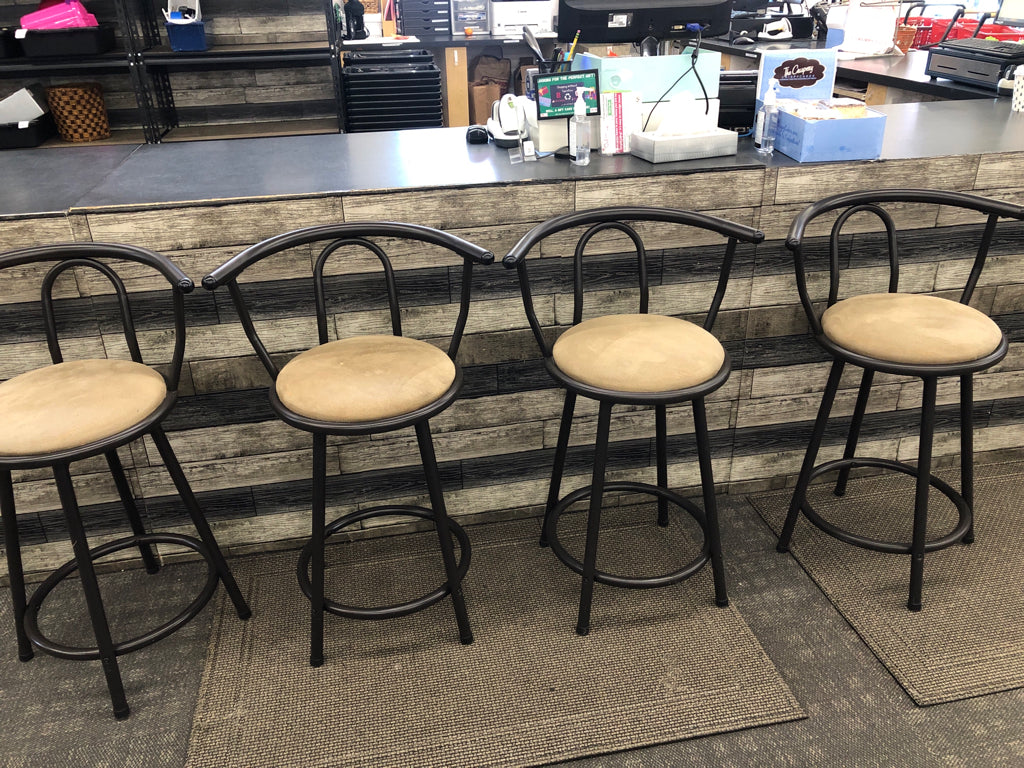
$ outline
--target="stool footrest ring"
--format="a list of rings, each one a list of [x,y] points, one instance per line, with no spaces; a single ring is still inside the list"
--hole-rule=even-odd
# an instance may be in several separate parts
[[[668,489],[644,483],[617,481],[604,484],[604,491],[622,491],[647,494],[662,498],[688,512],[699,524],[704,535],[699,556],[680,569],[669,573],[648,577],[624,576],[596,570],[594,577],[596,582],[613,586],[638,589],[667,586],[689,578],[710,561],[710,548],[706,527],[706,517],[703,511],[693,503]],[[548,513],[546,524],[546,539],[552,550],[564,564],[579,575],[583,575],[583,563],[567,552],[557,537],[557,526],[560,516],[570,505],[591,496],[592,486],[588,485],[566,495]]]
[[[114,552],[144,544],[170,544],[180,546],[194,551],[203,557],[207,566],[206,582],[197,597],[176,616],[160,626],[136,638],[114,644],[114,654],[119,656],[144,648],[168,636],[185,625],[200,612],[216,591],[219,578],[207,547],[199,540],[194,537],[170,533],[150,533],[121,538],[96,547],[88,551],[93,561]],[[36,589],[27,603],[25,618],[25,630],[33,645],[56,657],[75,660],[99,660],[101,656],[98,648],[63,645],[47,638],[41,633],[38,624],[38,616],[43,601],[60,582],[79,568],[77,561],[71,560],[52,572]]]
[[[873,551],[897,554],[911,554],[912,543],[883,541],[850,532],[824,519],[816,512],[805,496],[799,500],[801,510],[810,522],[826,533],[849,544]],[[934,475],[929,475],[929,484],[948,498],[957,508],[959,519],[957,524],[949,533],[926,542],[924,552],[930,552],[940,550],[962,540],[971,528],[973,517],[971,510],[961,495],[949,485]],[[918,474],[915,466],[888,459],[863,457],[857,457],[850,459],[841,459],[823,463],[812,470],[809,480],[830,472],[846,468],[875,467],[900,472],[916,478]]]
[[[426,595],[404,603],[389,606],[373,607],[362,607],[346,605],[324,597],[324,610],[335,615],[356,619],[375,620],[397,617],[414,613],[438,602],[451,593],[450,585],[446,582]],[[407,516],[436,522],[436,514],[430,509],[409,505],[389,505],[362,510],[340,517],[326,526],[324,532],[324,540],[350,524],[364,520],[387,515]],[[459,545],[459,561],[457,565],[457,573],[460,583],[470,567],[471,550],[468,536],[459,524],[448,518],[448,526]],[[299,587],[308,599],[312,596],[312,588],[309,573],[309,565],[312,555],[312,542],[308,542],[301,550],[297,568]]]

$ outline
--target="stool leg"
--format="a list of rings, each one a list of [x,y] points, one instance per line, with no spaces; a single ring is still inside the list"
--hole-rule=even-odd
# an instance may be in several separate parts
[[[310,568],[311,592],[310,600],[311,620],[310,649],[310,666],[321,667],[324,661],[324,543],[326,520],[326,434],[313,433],[313,458],[311,536],[312,551]]]
[[[850,459],[854,457],[864,416],[868,402],[874,374],[873,370],[865,369],[863,375],[854,412],[850,426],[843,458]],[[846,466],[839,471],[834,491],[835,496],[844,496],[850,473],[852,467]]]
[[[551,511],[559,500],[561,483],[573,418],[576,399],[576,394],[566,390],[563,405],[563,409],[554,459],[551,479],[540,540],[540,547],[548,546],[548,535],[547,528],[549,523]]]
[[[470,626],[461,583],[459,576],[453,548],[439,472],[428,422],[424,421],[416,424],[416,434],[433,511],[448,583],[458,626],[461,643],[465,645],[473,643],[473,634]]]
[[[656,450],[657,472],[657,483],[662,488],[667,488],[668,484],[667,463],[667,425],[666,406],[658,404],[655,408],[656,418]],[[668,512],[668,504],[666,499],[658,496],[658,526],[667,527],[669,523]]]
[[[974,542],[974,496],[973,429],[973,374],[968,374],[961,377],[960,382],[961,447],[961,494],[971,512],[971,525],[963,539],[963,543],[969,544]]]
[[[594,586],[602,504],[612,404],[603,400],[600,405],[595,447],[595,451],[588,518],[580,600],[576,633],[581,636],[589,634],[591,608]]]
[[[145,531],[138,508],[116,449],[112,449],[105,454],[105,456],[132,530],[135,535],[143,535]],[[160,566],[150,545],[144,543],[139,545],[139,551],[148,573],[153,574],[159,572]]]
[[[711,459],[710,442],[708,434],[705,402],[703,398],[697,398],[692,403],[705,516],[706,533],[708,537],[715,592],[715,602],[717,606],[726,607],[729,603],[727,594],[723,558]]]
[[[28,661],[33,658],[34,650],[24,630],[24,618],[26,610],[26,593],[17,522],[11,470],[3,469],[0,473],[0,515],[2,519],[6,550],[6,557],[10,582],[19,660]]]
[[[164,462],[170,476],[189,514],[195,528],[208,551],[214,566],[235,608],[237,615],[244,620],[251,616],[251,612],[230,570],[211,529],[192,491],[187,479],[165,434],[158,424],[149,431]]]
[[[807,450],[804,458],[785,522],[776,548],[779,553],[788,551],[795,525],[803,504],[807,490],[827,424],[829,416],[840,381],[845,362],[834,359]]]
[[[67,464],[58,464],[53,467],[58,492],[66,521],[100,657],[101,664],[111,698],[115,719],[126,719],[130,713],[118,665],[108,622],[100,594],[96,575]]]
[[[928,505],[930,473],[937,385],[937,377],[927,377],[923,379],[924,387],[922,402],[918,459],[916,478],[915,504],[911,552],[911,574],[909,596],[907,606],[912,611],[920,611],[922,607],[922,591]]]

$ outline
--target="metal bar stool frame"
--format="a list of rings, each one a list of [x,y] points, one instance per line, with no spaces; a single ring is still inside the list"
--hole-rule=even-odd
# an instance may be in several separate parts
[[[661,222],[714,232],[725,237],[724,254],[719,267],[716,288],[702,327],[711,331],[723,300],[738,242],[758,244],[765,236],[758,230],[711,215],[668,208],[625,206],[601,208],[558,216],[533,227],[503,258],[504,267],[517,270],[526,316],[549,374],[565,391],[564,400],[540,542],[541,546],[549,545],[560,561],[582,577],[576,633],[585,636],[590,630],[594,583],[634,589],[668,586],[690,577],[710,561],[712,567],[716,605],[726,607],[728,601],[720,538],[706,414],[705,397],[721,387],[730,375],[731,363],[727,352],[719,372],[697,386],[666,392],[626,392],[599,388],[577,380],[565,373],[553,360],[553,344],[548,341],[534,308],[526,255],[546,238],[569,229],[585,228],[573,252],[573,327],[583,321],[584,285],[583,271],[584,253],[592,238],[604,231],[617,231],[630,239],[635,250],[639,293],[639,314],[648,314],[649,302],[648,256],[643,239],[633,224]],[[658,525],[668,526],[668,502],[688,512],[698,523],[705,537],[698,556],[674,572],[650,576],[623,576],[599,570],[596,566],[603,492],[620,491],[652,495],[658,499]],[[652,406],[655,410],[657,485],[637,482],[605,482],[611,413],[615,404]],[[667,405],[691,402],[704,509],[668,488],[667,459]],[[561,497],[561,486],[577,396],[598,400],[599,412],[591,484]],[[589,501],[585,550],[582,562],[567,552],[557,536],[558,517],[573,504],[588,497]]]
[[[132,361],[145,365],[138,340],[129,297],[125,284],[109,260],[133,262],[151,268],[169,282],[174,334],[172,359],[161,371],[167,390],[164,400],[147,416],[122,432],[78,446],[42,454],[0,456],[0,502],[20,661],[31,660],[35,647],[61,659],[100,660],[117,720],[128,717],[130,712],[116,656],[136,651],[170,635],[194,618],[214,594],[218,581],[223,583],[241,620],[250,617],[250,612],[160,423],[174,405],[184,356],[185,338],[184,295],[194,290],[193,281],[165,256],[136,246],[104,243],[69,243],[28,248],[0,254],[0,271],[11,268],[53,262],[41,281],[41,310],[48,350],[53,365],[64,362],[53,291],[57,278],[69,270],[92,270],[108,280],[115,292],[121,329]],[[151,546],[155,544],[169,544],[193,550],[207,562],[207,579],[198,596],[174,618],[134,639],[115,643],[112,637],[93,561],[109,554],[137,546],[148,573],[158,573],[160,564]],[[74,558],[51,573],[27,600],[13,490],[12,469],[51,468],[73,547]],[[199,538],[171,533],[147,533],[116,449],[147,434],[153,439],[197,532]],[[70,474],[70,463],[99,455],[105,456],[133,534],[90,549]],[[65,645],[45,637],[38,627],[38,617],[44,598],[64,579],[77,570],[79,574],[97,646],[91,648]]]
[[[800,512],[821,531],[849,544],[873,551],[911,555],[911,572],[907,608],[914,612],[922,609],[924,555],[962,541],[966,545],[974,541],[973,454],[973,374],[996,365],[1009,351],[1006,334],[992,352],[974,360],[950,364],[917,364],[894,362],[856,353],[832,341],[823,331],[821,313],[839,300],[841,270],[839,254],[842,228],[853,215],[866,212],[880,220],[885,229],[889,271],[888,293],[899,293],[900,263],[897,240],[897,226],[891,214],[880,206],[887,203],[923,203],[984,213],[986,221],[968,278],[959,296],[960,304],[968,305],[978,283],[1000,218],[1024,219],[1023,207],[966,193],[925,189],[889,189],[833,195],[808,206],[793,219],[785,244],[793,254],[798,295],[816,341],[834,360],[776,550],[787,553]],[[838,470],[834,494],[843,497],[852,468],[873,467],[906,474],[915,478],[914,516],[911,542],[881,541],[840,528],[817,513],[807,500],[807,490],[813,478]],[[917,464],[875,457],[856,457],[856,449],[875,372],[918,377],[923,383]],[[931,473],[932,451],[938,378],[956,376],[960,382],[961,488],[959,492]],[[848,363],[864,369],[842,459],[815,465],[844,369]],[[840,210],[829,235],[828,294],[824,307],[810,298],[807,276],[807,228],[818,217]],[[955,504],[959,521],[949,532],[928,541],[926,533],[929,487],[933,487]]]
[[[449,519],[428,420],[447,408],[456,399],[462,384],[462,371],[456,362],[454,382],[442,396],[418,410],[392,417],[356,422],[323,421],[298,414],[280,401],[274,384],[269,387],[270,402],[277,415],[288,425],[313,434],[313,453],[311,537],[300,553],[297,568],[300,590],[309,598],[311,611],[310,664],[316,668],[324,663],[324,613],[365,620],[378,620],[406,615],[423,609],[451,595],[461,643],[470,645],[473,639],[461,584],[471,562],[470,542],[461,526]],[[348,248],[371,252],[380,262],[385,280],[392,336],[403,336],[398,288],[392,263],[381,244],[386,238],[441,247],[463,258],[459,310],[446,352],[454,364],[469,315],[473,264],[492,264],[492,252],[449,233],[429,227],[397,222],[363,222],[313,226],[271,237],[240,252],[203,279],[204,287],[212,291],[226,284],[248,340],[274,383],[281,370],[257,331],[250,306],[238,281],[248,267],[283,251],[316,243],[325,243],[314,261],[313,280],[319,346],[331,341],[324,270],[330,257]],[[324,547],[326,538],[352,523],[387,515],[405,516],[434,522],[446,573],[446,583],[421,597],[400,604],[375,607],[345,605],[324,596]],[[430,508],[408,505],[377,506],[342,516],[328,524],[326,520],[326,436],[379,434],[408,427],[414,428],[431,504]],[[455,558],[452,536],[459,542],[459,560]]]

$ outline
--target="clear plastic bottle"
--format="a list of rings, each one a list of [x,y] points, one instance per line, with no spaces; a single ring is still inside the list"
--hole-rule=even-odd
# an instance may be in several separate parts
[[[769,88],[765,95],[763,105],[755,117],[754,145],[757,152],[763,155],[769,155],[773,153],[778,117],[777,100],[778,94],[777,90],[778,82],[774,77],[769,83]]]
[[[574,106],[574,114],[570,124],[570,151],[572,155],[571,163],[580,166],[585,166],[589,164],[591,147],[590,140],[590,127],[584,95],[586,89],[578,86],[576,100]]]

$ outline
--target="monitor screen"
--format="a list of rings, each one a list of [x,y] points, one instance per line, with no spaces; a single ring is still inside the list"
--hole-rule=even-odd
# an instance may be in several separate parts
[[[995,18],[995,23],[1009,26],[1024,27],[1024,0],[1002,0],[999,10]],[[983,36],[983,32],[978,35]]]
[[[592,116],[600,114],[598,70],[579,70],[565,73],[541,74],[536,75],[536,99],[538,120],[573,117],[578,87],[585,88],[584,98],[587,108],[587,115]]]
[[[660,40],[720,36],[729,32],[732,0],[558,0],[558,41],[569,42],[580,31],[580,44],[638,43],[647,36]]]

